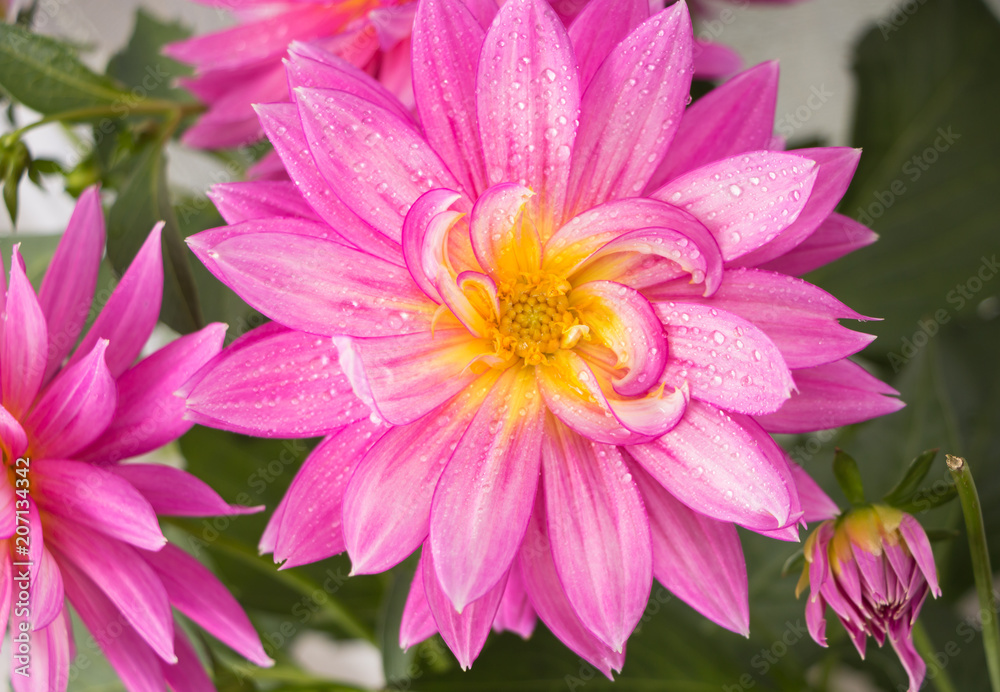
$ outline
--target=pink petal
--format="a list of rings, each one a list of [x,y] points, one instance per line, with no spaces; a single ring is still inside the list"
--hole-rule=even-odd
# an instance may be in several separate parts
[[[32,543],[29,559],[33,564],[32,582],[30,587],[31,623],[33,629],[40,629],[48,626],[58,618],[64,608],[64,582],[60,566],[49,549],[49,545],[43,543],[37,528],[41,519],[32,505],[32,519],[40,520],[32,522]]]
[[[502,574],[500,580],[480,598],[468,604],[460,611],[456,611],[437,579],[435,565],[429,546],[422,552],[424,590],[430,610],[434,618],[437,628],[445,642],[455,655],[463,670],[468,670],[481,651],[489,634],[492,623],[505,589],[507,578],[506,573]]]
[[[715,80],[731,76],[740,70],[743,65],[743,61],[738,52],[724,45],[700,39],[695,39],[692,54],[694,74],[696,78],[711,80]]]
[[[6,297],[4,321],[5,327],[0,335],[0,384],[2,388],[2,404],[13,417],[20,418],[27,412],[39,391],[47,366],[48,336],[45,316],[32,287],[26,276],[18,245],[13,250],[10,284]]]
[[[804,511],[802,519],[809,523],[827,520],[837,516],[840,512],[838,505],[832,500],[803,468],[794,462],[789,462],[788,466],[792,475],[802,508]]]
[[[826,627],[826,622],[824,616],[826,605],[822,597],[808,599],[805,605],[805,614],[807,627],[811,636],[817,644],[823,647],[828,647],[825,631]]]
[[[289,182],[290,178],[280,157],[276,151],[271,150],[258,161],[247,169],[247,177],[248,181],[266,181]]]
[[[614,651],[622,651],[627,638],[638,623],[648,600],[652,579],[652,557],[649,525],[638,490],[617,448],[591,442],[554,421],[548,428],[542,455],[546,510],[554,560],[568,599],[584,625]]]
[[[336,334],[363,336],[413,332],[429,329],[435,305],[424,296],[405,269],[374,256],[324,239],[270,232],[251,233],[227,237],[225,228],[203,232],[188,238],[187,243],[212,272],[253,307],[289,328],[325,336]]]
[[[568,209],[583,210],[610,199],[639,196],[671,143],[684,111],[690,90],[691,74],[692,29],[686,5],[676,4],[647,20],[630,34],[613,50],[597,72],[582,99],[579,132],[574,151],[567,203]]]
[[[132,365],[146,343],[159,317],[163,288],[163,267],[161,245],[162,222],[154,227],[95,321],[70,359],[68,365],[79,362],[90,353],[100,339],[106,339],[109,343],[104,357],[111,375],[116,378]]]
[[[461,0],[466,7],[479,22],[484,31],[489,28],[498,11],[498,7],[495,0]]]
[[[905,636],[896,636],[890,638],[891,643],[907,673],[909,682],[908,692],[917,692],[922,688],[926,672],[926,663],[921,655],[914,647],[911,634],[907,632]]]
[[[773,433],[801,433],[840,427],[895,412],[905,406],[904,402],[890,396],[898,393],[867,372],[860,366],[846,359],[824,365],[792,371],[797,390],[778,411],[757,418],[764,428]]]
[[[678,300],[702,304],[727,311],[748,320],[761,330],[780,351],[783,359],[791,369],[809,367],[835,361],[858,352],[874,340],[873,336],[851,330],[839,324],[838,319],[868,320],[826,292],[804,281],[785,275],[753,269],[727,269],[719,291],[709,299],[702,298],[698,289],[680,281],[659,285],[643,292],[653,300],[665,301]]]
[[[49,522],[46,537],[55,547],[61,568],[66,563],[84,573],[97,584],[99,588],[124,618],[162,659],[172,663],[177,661],[173,651],[173,621],[167,594],[159,577],[143,560],[137,550],[125,544],[92,531],[82,530],[71,522]],[[65,580],[70,600],[74,602],[74,590],[69,585],[77,581],[71,569]]]
[[[845,255],[875,242],[879,238],[876,234],[861,223],[840,214],[833,213],[817,228],[815,232],[786,254],[767,263],[762,268],[797,276],[802,275],[836,260]]]
[[[733,524],[718,521],[693,511],[681,503],[645,472],[639,464],[632,463],[629,467],[642,494],[651,527],[654,577],[668,589],[706,617],[725,628],[745,636],[749,635],[749,598],[747,572],[739,537]]]
[[[330,339],[288,329],[276,323],[268,323],[245,334],[205,366],[187,393],[188,419],[209,426],[257,436],[303,438],[327,434],[371,413],[355,395],[338,362],[338,352]]]
[[[530,639],[537,622],[537,617],[530,601],[524,582],[520,561],[515,561],[511,566],[504,594],[493,622],[493,629],[498,632],[509,631],[516,633],[524,639]]]
[[[928,583],[932,593],[936,598],[942,594],[938,582],[933,553],[927,536],[919,522],[912,515],[904,514],[899,529],[909,550]]]
[[[489,184],[516,182],[532,189],[537,195],[530,204],[531,216],[544,224],[537,229],[543,242],[555,229],[546,226],[549,221],[562,219],[569,174],[569,160],[576,134],[580,103],[580,85],[570,38],[548,3],[541,0],[527,0],[503,4],[486,37],[480,57],[477,81],[477,110]]]
[[[492,370],[467,386],[449,402],[423,419],[390,430],[371,449],[357,467],[344,494],[343,530],[354,573],[378,573],[399,563],[420,546],[427,534],[433,494],[438,481],[460,440],[496,380],[497,371]],[[394,498],[392,503],[385,502],[387,497]]]
[[[650,17],[651,4],[646,0],[592,0],[586,4],[569,26],[569,33],[579,65],[581,89],[585,90],[607,57],[632,31]]]
[[[481,192],[487,188],[487,180],[476,110],[476,81],[479,52],[485,37],[484,28],[460,0],[437,0],[419,4],[413,26],[413,77],[419,113],[429,142],[467,191]]]
[[[478,198],[473,209],[470,227],[472,246],[480,265],[492,277],[497,280],[520,271],[525,272],[539,270],[541,250],[537,234],[532,226],[523,222],[523,210],[535,193],[525,187],[514,183],[501,183],[492,186]]]
[[[406,651],[412,646],[423,641],[437,633],[437,625],[431,612],[425,593],[423,572],[424,566],[421,560],[417,565],[412,581],[402,616],[400,630],[400,646]]]
[[[176,692],[180,690],[187,692],[215,692],[216,688],[203,666],[198,655],[185,635],[180,632],[175,632],[174,647],[178,660],[177,664],[169,665],[161,661],[160,665],[167,685]]]
[[[701,221],[714,234],[726,261],[731,261],[767,243],[795,221],[809,199],[817,174],[815,161],[789,154],[770,152],[752,152],[705,165],[670,181],[652,193],[652,197],[685,209]]]
[[[28,442],[26,434],[19,421],[10,414],[5,407],[0,406],[0,451],[5,452],[9,460],[16,460],[26,451]]]
[[[442,187],[459,190],[463,189],[424,138],[411,124],[374,103],[340,91],[298,88],[295,93],[304,131],[318,169],[332,189],[358,216],[396,242],[400,241],[403,220],[410,206],[427,190]]]
[[[172,544],[168,544],[157,552],[142,552],[142,557],[161,581],[171,604],[211,634],[257,665],[269,667],[273,662],[265,653],[259,637],[240,605],[232,595],[212,573],[196,559]]]
[[[402,242],[404,259],[414,281],[429,298],[440,304],[441,297],[436,285],[437,274],[447,266],[445,254],[447,245],[446,240],[451,227],[455,222],[457,213],[448,209],[461,197],[460,193],[444,189],[435,189],[423,194],[412,206],[406,215],[402,231]]]
[[[620,671],[624,664],[624,652],[615,652],[594,635],[582,622],[568,599],[556,570],[551,550],[551,543],[547,528],[544,499],[540,495],[536,501],[536,506],[529,522],[519,559],[525,586],[533,607],[546,625],[560,641],[612,680],[612,671]]]
[[[13,483],[16,478],[5,478],[0,481],[0,540],[6,539],[11,537],[15,534],[17,526],[17,515],[16,510],[18,497],[16,495]],[[12,459],[18,459],[17,455],[12,457]],[[0,619],[0,623],[7,621]],[[2,599],[0,599],[0,605],[2,605]]]
[[[113,418],[117,401],[116,383],[105,362],[109,342],[103,339],[95,343],[88,355],[74,364],[63,369],[46,388],[24,422],[24,427],[32,441],[32,456],[63,458],[70,457],[102,434]]]
[[[288,489],[273,551],[275,562],[283,563],[284,569],[318,561],[345,551],[345,545],[342,526],[342,510],[344,494],[355,467],[386,430],[386,426],[364,419],[347,426],[324,440],[306,459]]]
[[[181,142],[190,147],[205,149],[240,148],[252,146],[262,135],[262,128],[253,114],[251,104],[263,102],[284,101],[288,99],[286,76],[280,64],[275,61],[271,64],[259,66],[252,70],[237,69],[212,72],[195,78],[183,78],[178,81],[194,93],[200,93],[210,104],[209,110],[182,134]],[[207,97],[206,92],[216,90],[220,92]]]
[[[531,368],[509,368],[499,379],[471,421],[453,456],[457,463],[449,463],[437,485],[431,510],[428,545],[436,566],[436,576],[441,588],[456,609],[461,611],[469,604],[486,595],[507,573],[520,545],[534,500],[539,474],[544,415],[544,409]]]
[[[39,294],[39,302],[47,321],[49,338],[48,361],[45,380],[50,379],[75,344],[89,313],[96,285],[98,272],[104,251],[105,233],[99,188],[94,185],[81,194],[43,280]]]
[[[263,507],[246,507],[229,505],[203,481],[184,471],[169,466],[153,464],[125,464],[109,467],[110,471],[125,479],[140,492],[153,508],[156,513],[171,516],[189,516],[198,517],[255,513],[261,511]]]
[[[42,462],[44,471],[36,482],[42,493],[38,505],[53,515],[100,532],[110,537],[147,550],[159,550],[166,542],[152,507],[136,488],[121,477],[92,464],[67,460],[46,459]]]
[[[360,249],[391,262],[403,265],[398,241],[371,226],[347,206],[332,190],[318,168],[309,148],[296,107],[292,104],[268,104],[255,107],[263,128],[296,186],[307,201],[329,226]]]
[[[734,77],[697,101],[685,113],[670,148],[649,181],[648,189],[652,190],[685,173],[719,160],[750,151],[767,150],[772,136],[778,84],[778,62],[772,61],[756,66]]]
[[[220,213],[228,224],[238,224],[245,221],[263,219],[270,217],[294,217],[319,222],[320,218],[292,182],[285,180],[243,181],[217,184],[207,193]]]
[[[794,385],[791,372],[785,364],[780,352],[767,336],[751,322],[724,310],[704,305],[672,303],[656,303],[655,308],[666,329],[670,353],[662,380],[669,384],[688,382],[692,396],[720,407],[743,413],[756,414],[769,413],[778,409],[791,395]]]
[[[364,368],[378,412],[388,421],[396,425],[408,424],[422,417],[464,389],[478,377],[469,366],[480,354],[493,352],[488,341],[474,338],[464,328],[460,329],[443,329],[392,337],[358,339],[353,342]]]
[[[189,430],[193,423],[184,419],[185,403],[173,393],[207,362],[221,350],[226,326],[216,322],[197,332],[181,337],[149,356],[127,371],[117,380],[118,400],[115,416],[102,435],[84,450],[76,455],[77,459],[106,463],[141,455],[158,448],[178,438]]]
[[[632,446],[628,450],[659,483],[688,507],[717,520],[737,523],[752,529],[773,530],[789,525],[794,491],[787,487],[785,477],[787,470],[779,468],[775,460],[750,433],[724,412],[708,404],[692,400],[688,406],[683,419],[673,430],[652,443]]]
[[[29,677],[16,673],[21,664],[15,646],[11,646],[15,672],[10,677],[13,689],[17,692],[49,692],[66,690],[69,681],[72,641],[73,636],[68,610],[61,608],[60,616],[55,618],[47,627],[28,633],[30,641],[30,651],[28,667]],[[15,623],[19,622],[20,618],[15,618]]]

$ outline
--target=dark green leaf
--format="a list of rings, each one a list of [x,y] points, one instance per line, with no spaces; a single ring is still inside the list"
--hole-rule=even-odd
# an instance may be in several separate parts
[[[915,458],[899,482],[882,500],[888,504],[895,505],[905,501],[917,491],[929,472],[934,459],[939,450],[935,448],[924,452]]]
[[[174,100],[192,100],[185,90],[173,87],[175,78],[190,74],[190,68],[163,55],[161,51],[165,44],[187,38],[190,34],[190,30],[178,23],[163,22],[141,8],[136,11],[134,29],[127,46],[111,58],[107,66],[106,74],[132,89],[131,96],[136,99],[156,98]]]
[[[925,512],[943,506],[957,497],[957,491],[954,485],[949,484],[938,487],[927,488],[915,493],[905,501],[894,505],[907,513],[913,514]]]
[[[849,455],[838,448],[835,452],[833,464],[834,473],[840,487],[848,501],[853,505],[861,505],[865,503],[865,496],[862,482],[856,461]]]

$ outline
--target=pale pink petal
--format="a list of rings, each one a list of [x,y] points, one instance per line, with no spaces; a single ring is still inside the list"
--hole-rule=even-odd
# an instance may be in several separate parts
[[[491,629],[492,623],[505,589],[507,577],[506,571],[502,574],[500,580],[480,598],[468,604],[460,612],[455,609],[437,579],[435,565],[430,547],[425,545],[421,558],[425,595],[438,630],[445,642],[455,655],[460,665],[464,670],[468,670],[481,651]]]
[[[179,631],[175,633],[174,646],[178,661],[175,665],[169,665],[161,661],[160,665],[167,685],[175,692],[216,692],[216,687],[212,682],[202,664],[198,655],[185,635]]]
[[[691,76],[692,29],[686,5],[678,3],[647,20],[612,50],[583,95],[578,136],[574,150],[567,202],[568,210],[583,210],[610,199],[639,196],[670,145],[684,112],[690,90]]]
[[[48,336],[45,316],[32,287],[26,276],[18,245],[14,245],[11,271],[10,284],[6,297],[4,327],[0,344],[0,384],[2,388],[2,404],[13,417],[20,418],[28,411],[41,385],[47,366]]]
[[[772,136],[778,84],[778,63],[773,61],[760,64],[734,77],[698,100],[685,113],[670,148],[649,182],[649,190],[654,189],[686,172],[734,155],[752,151],[767,150]]]
[[[104,221],[99,189],[94,185],[81,194],[43,280],[37,299],[47,320],[49,341],[48,358],[45,380],[50,379],[75,344],[90,311],[105,243]]]
[[[162,221],[152,230],[95,321],[69,360],[69,365],[79,362],[90,353],[100,339],[106,339],[109,343],[104,357],[111,375],[116,378],[132,365],[141,352],[158,320],[161,304],[164,277],[161,245]]]
[[[0,540],[9,538],[15,534],[17,526],[17,515],[16,510],[18,497],[15,492],[14,483],[17,476],[3,478],[0,482]],[[19,456],[14,456],[10,458],[16,460]],[[16,468],[23,468],[19,463]],[[6,555],[8,551],[0,551]],[[4,620],[0,620],[0,622],[7,622]]]
[[[299,191],[298,187],[290,181],[254,180],[216,184],[208,193],[219,212],[228,224],[238,224],[244,221],[262,219],[270,217],[294,217],[319,222],[320,218]]]
[[[196,517],[255,513],[263,510],[263,506],[255,507],[245,507],[228,504],[208,485],[196,477],[182,470],[168,466],[155,464],[125,464],[108,467],[108,470],[124,478],[141,493],[153,508],[156,513],[171,516],[191,516]]]
[[[259,637],[242,608],[229,591],[208,569],[192,556],[172,544],[168,544],[156,552],[142,551],[141,556],[161,581],[171,604],[211,634],[257,665],[269,666],[274,663],[265,653]]]
[[[427,545],[433,555],[438,583],[454,607],[460,611],[492,589],[508,571],[520,545],[533,504],[538,482],[545,410],[531,368],[509,368],[500,378],[480,407],[454,452],[455,463],[449,463],[436,487],[432,507]]]
[[[740,70],[743,65],[743,60],[737,51],[725,45],[695,38],[692,54],[693,66],[695,77],[705,80],[715,80],[731,76]]]
[[[408,333],[429,329],[435,305],[425,297],[404,268],[364,252],[324,239],[267,232],[229,236],[225,229],[202,232],[187,239],[189,246],[215,275],[251,305],[269,317],[292,329],[326,336],[337,334],[360,336]]]
[[[10,621],[10,614],[12,603],[11,597],[13,593],[15,575],[13,569],[11,554],[11,550],[2,550],[0,553],[0,635],[6,636],[7,629]],[[4,264],[0,261],[0,265]]]
[[[479,54],[485,35],[484,28],[460,0],[436,0],[419,4],[413,26],[413,78],[418,110],[428,140],[466,190],[478,192],[485,190],[488,185],[476,111],[476,79]]]
[[[152,354],[124,373],[117,381],[118,399],[115,417],[100,437],[76,455],[77,459],[106,463],[141,455],[158,448],[178,438],[189,430],[193,422],[184,420],[185,406],[183,400],[173,393],[207,362],[221,350],[226,328],[224,324],[214,323],[194,333],[179,338]]]
[[[489,30],[480,56],[477,83],[477,110],[489,184],[514,181],[537,192],[529,206],[531,217],[539,222],[537,230],[543,242],[554,230],[548,223],[562,218],[569,173],[569,161],[576,134],[580,103],[580,84],[571,41],[558,17],[544,0],[504,3]]]
[[[352,562],[353,573],[378,573],[398,564],[420,546],[427,534],[433,494],[438,481],[460,440],[497,378],[497,371],[492,370],[468,385],[449,402],[423,419],[390,430],[372,448],[359,464],[351,478],[344,496],[343,529],[348,553]]]
[[[363,419],[345,427],[324,440],[306,459],[288,489],[273,550],[275,562],[283,563],[283,569],[318,561],[342,552],[346,549],[342,527],[342,510],[344,493],[355,467],[386,430],[386,426]]]
[[[412,646],[425,640],[437,632],[437,626],[428,604],[424,587],[423,566],[423,561],[419,561],[417,565],[412,581],[402,616],[400,628],[400,647],[406,650]]]
[[[924,530],[918,521],[910,515],[904,513],[899,529],[913,557],[928,583],[932,593],[936,598],[942,594],[938,581],[935,563],[929,540]]]
[[[334,193],[361,218],[397,243],[401,240],[402,223],[409,208],[422,193],[435,188],[463,189],[424,138],[411,124],[374,103],[340,91],[298,88],[295,94],[305,134],[316,165]]]
[[[38,521],[32,521],[33,529],[31,538],[32,542],[29,559],[32,563],[32,581],[30,587],[31,624],[33,629],[39,629],[48,626],[58,618],[64,607],[64,582],[60,567],[49,548],[49,544],[38,545],[44,540],[38,534]],[[40,521],[40,517],[32,505],[32,519]],[[21,571],[16,560],[15,568]]]
[[[586,4],[569,26],[568,32],[573,44],[575,54],[579,62],[581,90],[585,90],[609,54],[635,29],[650,16],[651,6],[649,0],[592,0]]]
[[[363,365],[375,404],[380,414],[388,421],[396,425],[408,424],[420,418],[463,390],[478,377],[469,366],[479,355],[493,352],[488,340],[474,338],[466,329],[456,329],[443,329],[391,337],[356,339],[353,343]]]
[[[726,261],[731,261],[767,243],[795,221],[809,199],[817,174],[815,161],[789,154],[759,151],[732,157],[703,166],[670,181],[652,193],[652,197],[685,209],[699,219],[714,234]]]
[[[28,676],[24,676],[19,672],[20,666],[18,646],[12,642],[12,653],[15,663],[13,673],[10,677],[13,689],[17,692],[60,692],[66,689],[69,681],[71,653],[71,645],[73,634],[67,611],[61,607],[60,615],[44,628],[20,635],[28,634],[30,641],[30,654],[27,666]],[[12,637],[17,636],[12,629]]]
[[[166,543],[153,508],[137,489],[121,477],[92,464],[68,460],[45,459],[41,462],[43,471],[35,482],[42,494],[39,498],[39,506],[53,515],[97,531],[140,548],[157,551]]]
[[[752,323],[727,311],[704,305],[671,302],[655,304],[656,311],[665,326],[670,352],[662,380],[669,384],[688,382],[692,396],[717,406],[742,413],[759,414],[776,411],[790,396],[794,387],[792,375],[779,350],[764,333]]]
[[[788,367],[795,369],[815,366],[835,361],[858,352],[874,340],[874,336],[854,331],[840,325],[838,319],[868,320],[826,292],[809,283],[787,275],[753,269],[726,269],[720,290],[709,299],[702,298],[697,287],[676,281],[645,289],[644,293],[653,301],[677,300],[702,304],[735,314],[754,324],[777,346]]]
[[[401,239],[404,259],[412,278],[428,297],[437,302],[441,302],[441,296],[436,286],[436,282],[439,271],[447,266],[445,252],[447,235],[456,218],[457,212],[449,211],[450,207],[461,197],[460,193],[442,188],[429,191],[421,196],[411,207],[404,220]]]
[[[759,421],[767,431],[774,433],[801,433],[840,427],[895,412],[906,404],[892,396],[899,393],[870,374],[860,366],[848,360],[840,360],[829,364],[793,371],[796,390],[777,412],[757,417]]]
[[[786,254],[767,263],[762,268],[798,276],[812,271],[856,250],[874,243],[878,239],[878,235],[862,224],[841,214],[833,213],[817,228],[815,232]]]
[[[537,618],[526,589],[520,561],[516,560],[511,566],[504,594],[493,622],[493,629],[498,632],[509,631],[516,633],[524,639],[530,639],[537,622]]]
[[[614,651],[622,651],[627,638],[638,623],[648,600],[652,578],[652,557],[649,525],[640,495],[617,447],[598,444],[584,438],[550,418],[542,453],[545,502],[554,560],[568,599],[584,625]]]
[[[370,410],[355,396],[350,382],[338,364],[338,352],[331,339],[291,330],[272,322],[246,333],[211,361],[197,376],[197,382],[186,387],[188,420],[215,427],[256,436],[302,438],[328,434],[345,425],[370,414]]]
[[[739,537],[733,524],[715,520],[693,511],[681,503],[645,472],[640,465],[633,462],[629,467],[643,496],[652,534],[653,574],[660,583],[706,617],[723,627],[745,636],[749,634],[749,598],[747,572]]]
[[[524,222],[522,214],[534,193],[526,187],[513,183],[501,183],[492,186],[478,198],[473,209],[470,227],[472,246],[480,265],[495,279],[521,272],[537,271],[540,264],[541,249],[537,234],[531,225]]]
[[[787,486],[785,478],[788,469],[779,468],[774,459],[746,429],[734,421],[726,412],[693,399],[688,406],[683,419],[673,430],[652,443],[632,446],[627,449],[659,483],[691,509],[721,521],[734,522],[752,529],[772,530],[789,525],[794,491]]]
[[[58,376],[47,386],[24,422],[24,429],[32,440],[32,452],[34,456],[64,458],[83,448],[102,434],[113,418],[117,401],[116,383],[105,362],[109,342],[102,339],[96,343],[86,357],[59,372]]]

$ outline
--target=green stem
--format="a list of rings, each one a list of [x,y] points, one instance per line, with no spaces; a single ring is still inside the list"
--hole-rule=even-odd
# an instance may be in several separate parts
[[[947,464],[958,490],[967,530],[973,568],[980,608],[980,618],[982,623],[983,643],[993,692],[1000,692],[1000,628],[998,628],[996,599],[993,591],[992,574],[980,502],[969,465],[963,458],[947,454]]]
[[[131,105],[123,110],[122,104],[95,106],[64,111],[48,115],[9,133],[4,137],[16,140],[28,131],[47,124],[59,122],[68,122],[105,117],[123,118],[132,115],[168,115],[179,121],[184,116],[201,112],[205,108],[199,104],[185,104],[163,100],[148,100]]]
[[[922,623],[919,619],[914,625],[912,630],[914,645],[928,666],[929,673],[927,677],[933,680],[935,686],[939,692],[956,692],[956,688],[944,668],[936,662],[934,645]]]

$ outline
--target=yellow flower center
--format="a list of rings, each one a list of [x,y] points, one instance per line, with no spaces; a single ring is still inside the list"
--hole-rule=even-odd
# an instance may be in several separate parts
[[[527,365],[534,365],[546,362],[546,356],[555,353],[561,348],[572,348],[586,332],[569,303],[567,292],[572,288],[568,281],[555,275],[541,272],[519,274],[513,281],[500,283],[497,288],[499,314],[491,329],[491,335],[497,355],[505,361],[515,356],[522,358]]]

